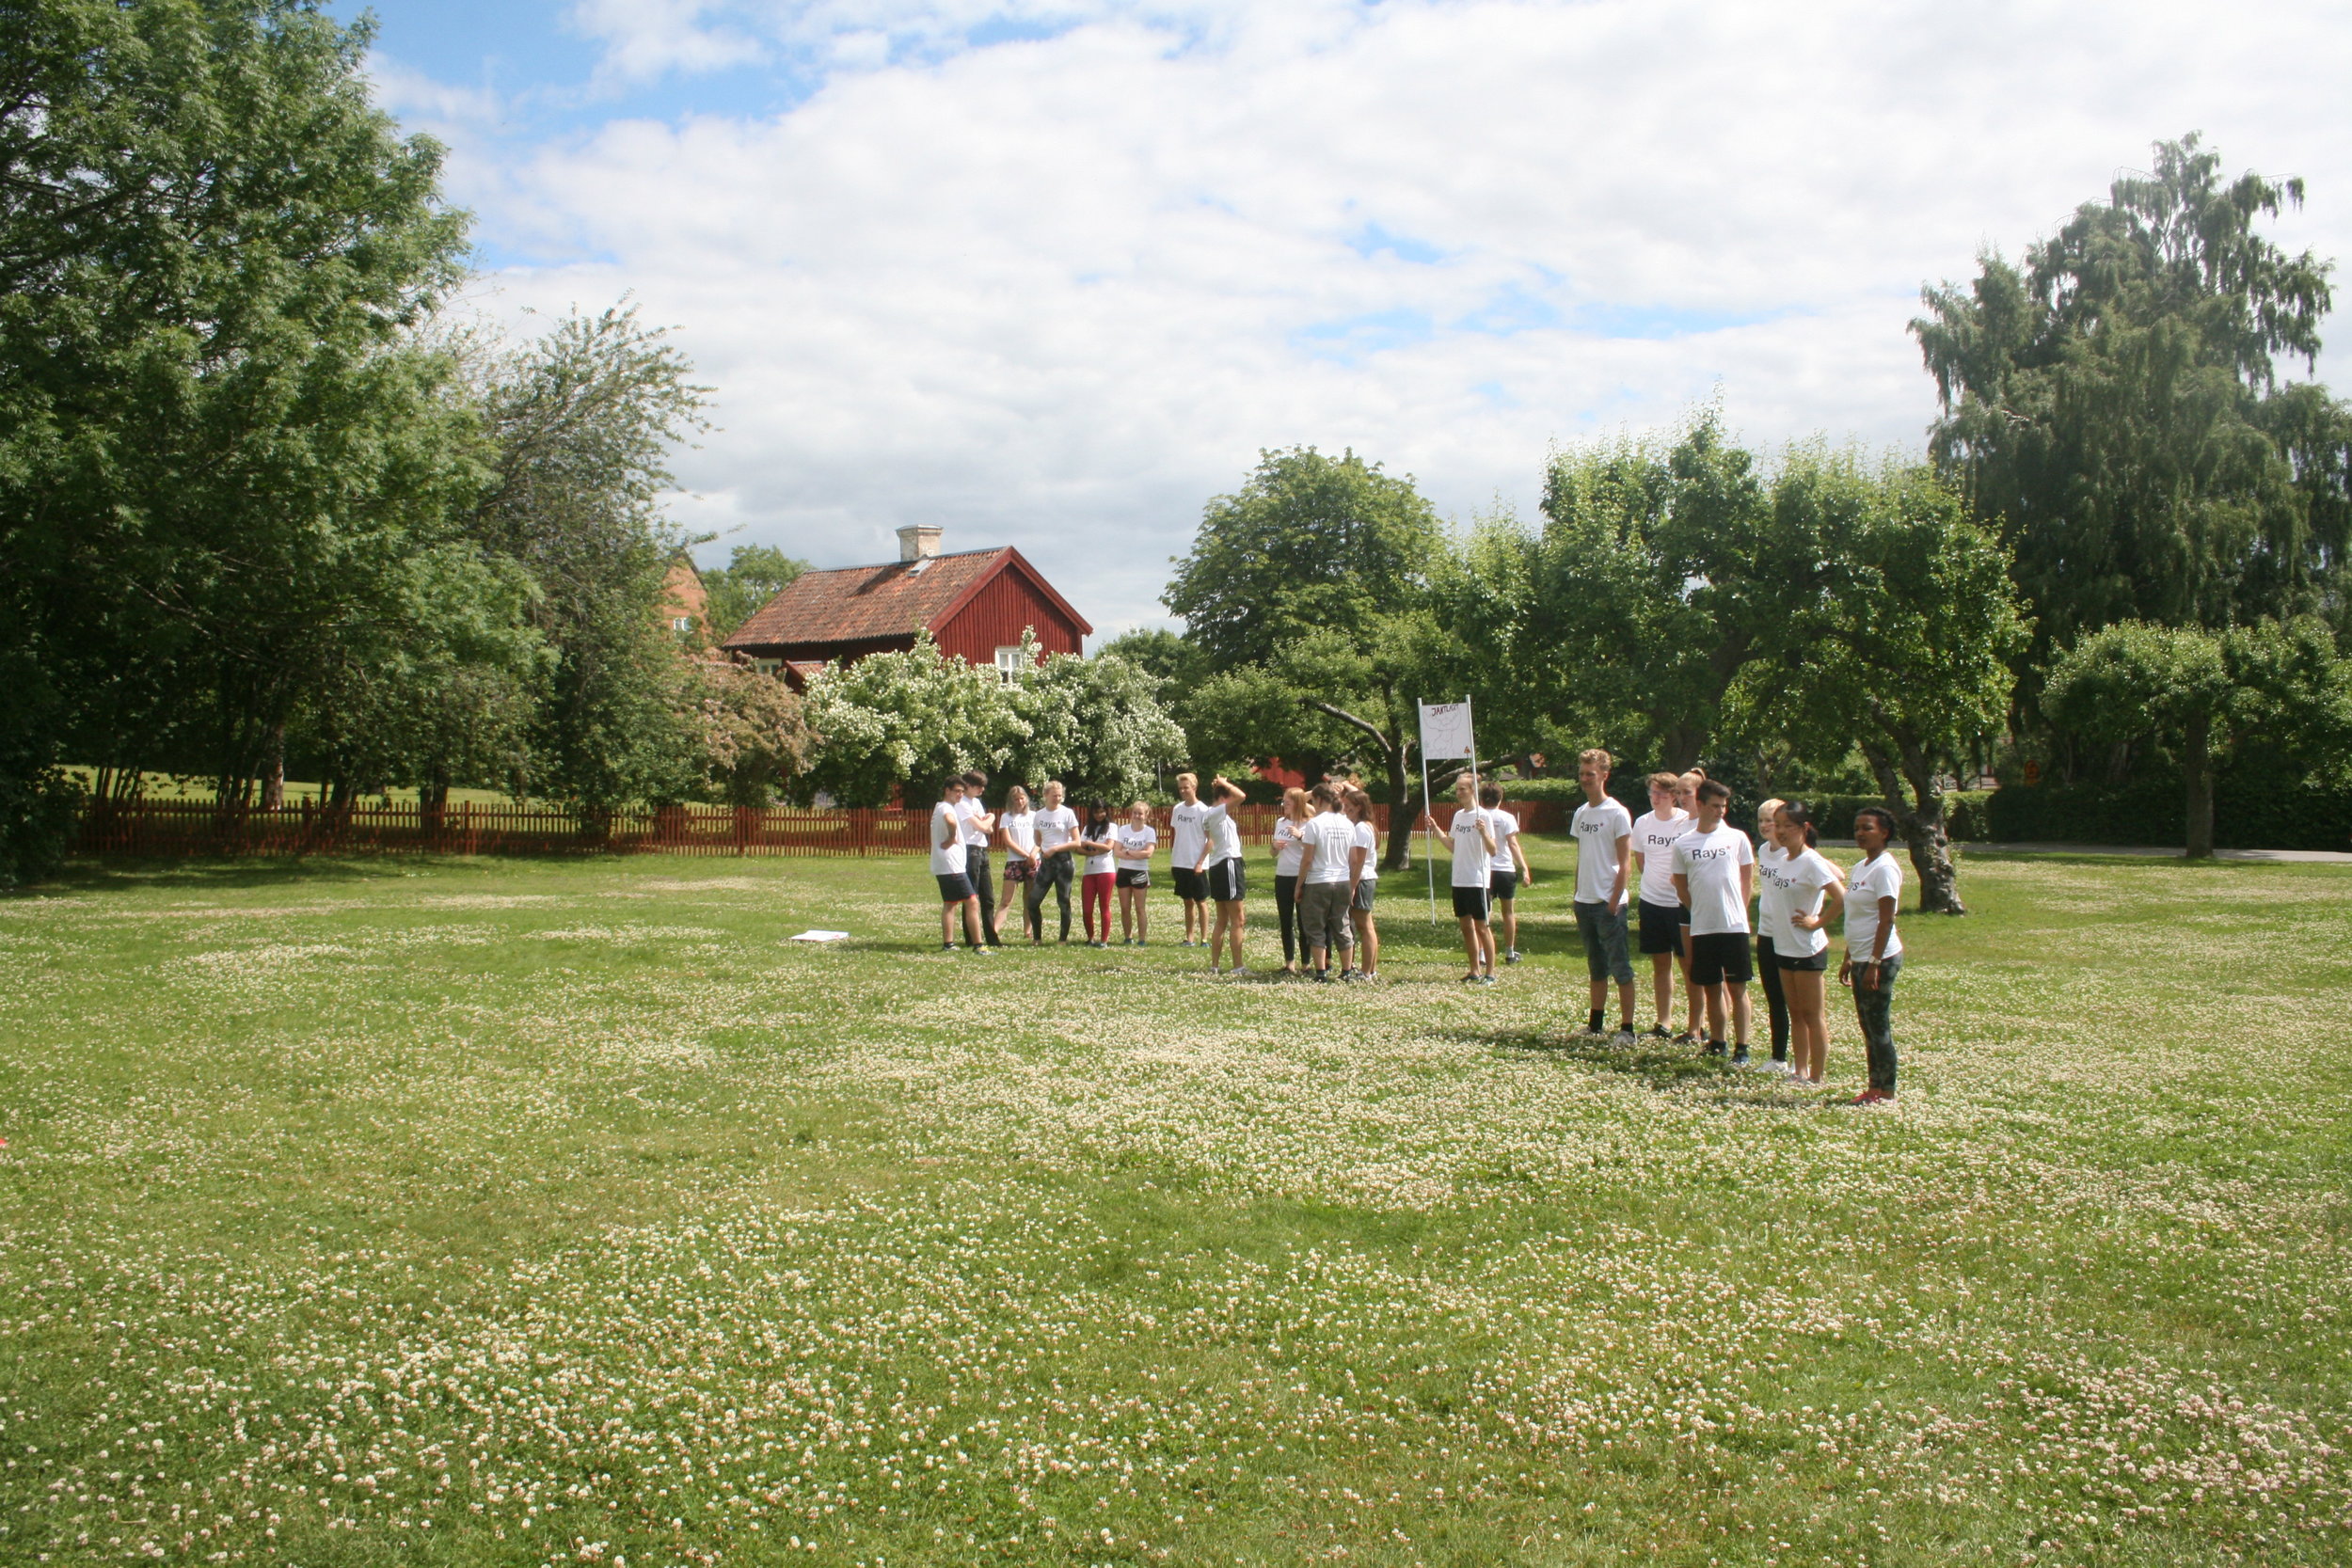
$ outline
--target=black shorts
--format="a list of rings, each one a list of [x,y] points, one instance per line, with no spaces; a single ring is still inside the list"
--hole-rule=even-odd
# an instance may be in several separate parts
[[[1490,897],[1494,902],[1510,902],[1514,900],[1520,881],[1520,875],[1516,870],[1495,870],[1490,872],[1488,890]]]
[[[1827,965],[1828,950],[1825,945],[1821,951],[1808,956],[1781,955],[1775,952],[1773,960],[1776,968],[1784,972],[1825,972]]]
[[[1213,863],[1207,869],[1205,880],[1208,899],[1219,903],[1238,902],[1246,897],[1246,874],[1244,862],[1236,858]]]
[[[1116,870],[1115,885],[1120,888],[1147,888],[1151,885],[1149,868],[1134,868],[1120,867]]]
[[[1671,907],[1641,901],[1639,905],[1639,951],[1645,955],[1681,954],[1683,927],[1688,919],[1687,908],[1678,904]]]
[[[1203,873],[1190,867],[1179,865],[1171,867],[1175,890],[1182,900],[1196,902],[1205,900],[1208,895]]]
[[[960,903],[977,896],[969,877],[964,873],[935,874],[943,902],[948,904]]]
[[[1724,932],[1692,936],[1690,979],[1702,987],[1724,983],[1746,984],[1753,976],[1753,959],[1749,932]]]
[[[1457,885],[1452,888],[1454,911],[1457,919],[1466,919],[1485,924],[1489,918],[1489,889],[1481,887]]]

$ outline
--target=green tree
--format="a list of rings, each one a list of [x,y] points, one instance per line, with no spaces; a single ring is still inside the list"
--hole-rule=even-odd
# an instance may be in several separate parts
[[[475,354],[471,370],[492,450],[490,481],[466,526],[482,549],[519,564],[537,585],[532,620],[556,655],[533,722],[531,779],[534,790],[597,811],[630,801],[674,802],[700,789],[697,706],[687,666],[660,615],[664,577],[679,540],[660,508],[660,496],[674,485],[666,461],[673,445],[704,428],[705,388],[691,383],[692,367],[660,331],[643,327],[631,308],[616,307],[593,316],[573,312],[522,346]]]
[[[712,646],[723,642],[786,587],[809,568],[807,562],[787,556],[774,546],[749,545],[733,547],[727,565],[701,573],[707,599],[703,639]]]
[[[745,663],[713,658],[692,663],[686,687],[695,719],[705,794],[739,808],[766,808],[806,765],[813,746],[802,699],[782,681]]]
[[[2271,621],[2221,632],[2131,621],[2115,623],[2086,635],[2059,656],[2048,673],[2042,700],[2054,718],[2089,736],[2120,742],[2152,737],[2177,756],[2184,784],[2185,842],[2189,858],[2208,858],[2213,854],[2215,778],[2234,745],[2257,736],[2292,760],[2342,771],[2352,752],[2352,662],[2340,657],[2328,628],[2308,618],[2285,623]]]
[[[1963,499],[1927,467],[1868,466],[1854,453],[1812,447],[1790,451],[1771,486],[1771,526],[1761,531],[1741,589],[1746,656],[1724,697],[1730,732],[1786,739],[1815,763],[1835,768],[1858,744],[1908,844],[1925,911],[1964,913],[1949,852],[1942,781],[1972,745],[2000,727],[2014,682],[2010,664],[2028,636],[1998,538],[1970,516]]]
[[[1240,755],[1312,761],[1362,753],[1384,774],[1393,815],[1384,865],[1405,865],[1410,854],[1415,702],[1426,694],[1432,643],[1431,577],[1447,549],[1445,528],[1408,478],[1392,477],[1350,451],[1335,458],[1303,448],[1266,453],[1240,491],[1210,501],[1189,554],[1181,560],[1162,601],[1186,623],[1186,637],[1220,673],[1205,679],[1178,705],[1189,734],[1253,749]],[[1286,718],[1244,729],[1227,714],[1227,704]]]
[[[1543,505],[1547,522],[1530,571],[1533,594],[1517,664],[1533,685],[1526,700],[1582,738],[1623,754],[1656,757],[1665,768],[1687,768],[1705,755],[1717,729],[1724,692],[1746,658],[1755,625],[1752,565],[1770,515],[1767,490],[1753,455],[1725,437],[1717,410],[1701,410],[1672,444],[1629,439],[1555,452],[1548,467]]]
[[[369,29],[338,26],[313,5],[218,0],[51,0],[0,8],[0,833],[63,754],[133,772],[146,764],[207,768],[232,798],[268,769],[289,717],[328,666],[332,641],[395,610],[407,559],[445,538],[444,521],[478,476],[463,401],[449,396],[447,360],[411,346],[405,333],[459,275],[465,222],[437,204],[438,148],[425,138],[402,139],[370,103],[361,68]]]
[[[1988,253],[1972,285],[1927,289],[1928,313],[1912,324],[1943,405],[1932,437],[1933,456],[2003,533],[2038,628],[2020,663],[2028,675],[2085,632],[2122,620],[2209,626],[2340,606],[2348,515],[2345,482],[2352,419],[2320,388],[2279,386],[2280,358],[2314,359],[2331,296],[2327,261],[2283,250],[2256,229],[2303,198],[2301,181],[2222,177],[2219,159],[2193,135],[2155,146],[2155,172],[2117,179],[2105,203],[2089,203],[2016,264]]]
[[[1120,803],[1135,799],[1155,786],[1160,770],[1184,758],[1186,736],[1159,699],[1160,682],[1139,666],[1108,650],[1089,657],[1035,655],[1035,636],[1025,634],[1027,671],[1009,690],[1011,707],[1025,732],[1001,766],[1003,772],[1034,784],[1057,777],[1078,798],[1096,795]]]
[[[899,791],[919,802],[947,776],[974,769],[995,773],[1030,736],[1011,692],[996,670],[941,655],[927,632],[909,650],[871,655],[847,666],[829,665],[810,682],[805,717],[818,740],[810,766],[790,784],[791,796],[805,802],[820,793],[847,807],[882,807]]]

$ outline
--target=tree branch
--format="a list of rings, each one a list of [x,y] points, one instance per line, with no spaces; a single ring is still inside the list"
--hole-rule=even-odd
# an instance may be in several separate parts
[[[1299,698],[1300,707],[1316,710],[1354,727],[1370,737],[1387,753],[1397,750],[1400,745],[1369,721],[1336,706],[1312,698]]]

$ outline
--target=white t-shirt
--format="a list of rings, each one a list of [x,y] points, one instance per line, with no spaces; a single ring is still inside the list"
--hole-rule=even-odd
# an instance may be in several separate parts
[[[1035,811],[1003,814],[999,820],[1009,844],[1014,851],[1025,856],[1036,846]]]
[[[956,803],[942,800],[935,805],[930,823],[930,868],[934,876],[960,875],[967,872],[966,849],[961,831],[961,816]],[[940,841],[944,835],[949,840],[944,847]],[[946,832],[951,824],[956,831]]]
[[[1107,848],[1102,852],[1086,854],[1083,870],[1085,875],[1108,875],[1114,871],[1114,851]],[[1092,831],[1082,828],[1079,836],[1107,845],[1114,841],[1115,823],[1106,823],[1098,830]]]
[[[1158,840],[1157,830],[1148,823],[1138,827],[1122,823],[1114,828],[1114,841],[1118,846],[1117,858],[1119,869],[1146,870]]]
[[[1211,808],[1198,801],[1187,803],[1179,801],[1170,811],[1171,837],[1171,861],[1174,865],[1189,871],[1199,863],[1203,845],[1203,822]]]
[[[1825,886],[1843,879],[1835,865],[1810,847],[1791,855],[1773,846],[1758,856],[1758,932],[1772,942],[1776,956],[1807,957],[1826,949],[1829,939],[1825,929],[1797,927],[1791,916],[1819,914]]]
[[[1284,816],[1277,819],[1272,836],[1276,858],[1276,876],[1280,877],[1295,877],[1299,875],[1304,854],[1303,825]]]
[[[1221,803],[1207,809],[1201,826],[1206,850],[1206,864],[1211,865],[1242,858],[1242,843],[1239,826],[1227,806]]]
[[[1578,807],[1572,819],[1572,832],[1579,852],[1575,901],[1582,903],[1608,903],[1615,885],[1617,867],[1617,847],[1620,842],[1633,835],[1632,818],[1623,803],[1610,798],[1597,805],[1588,803]]]
[[[1377,832],[1372,822],[1367,819],[1352,823],[1353,846],[1366,850],[1363,875],[1367,878],[1376,878],[1377,846]]]
[[[1452,885],[1455,887],[1486,887],[1495,863],[1493,854],[1487,849],[1485,840],[1486,832],[1501,837],[1492,821],[1500,814],[1473,807],[1457,808],[1451,829],[1453,856]]]
[[[1903,879],[1902,869],[1891,853],[1883,852],[1852,867],[1846,905],[1845,930],[1848,953],[1858,962],[1867,962],[1877,937],[1880,917],[1879,901],[1892,896],[1899,907]],[[1903,951],[1899,929],[1889,931],[1883,956],[1895,957]]]
[[[1674,869],[1672,856],[1673,844],[1691,830],[1695,818],[1690,814],[1672,807],[1674,815],[1664,817],[1652,811],[1633,820],[1634,850],[1641,859],[1640,897],[1643,902],[1669,908],[1678,907],[1679,899],[1673,882]]]
[[[1343,814],[1331,810],[1314,816],[1300,828],[1306,860],[1302,878],[1306,884],[1343,883],[1350,880],[1351,851],[1356,843],[1355,827]]]
[[[1041,809],[1034,814],[1038,847],[1043,852],[1049,853],[1073,842],[1077,836],[1078,822],[1074,811],[1065,806]]]
[[[1516,863],[1510,852],[1510,841],[1520,830],[1515,815],[1508,810],[1499,808],[1484,808],[1496,841],[1492,870],[1516,873]]]
[[[1674,870],[1688,879],[1691,896],[1692,936],[1749,932],[1747,911],[1741,895],[1739,867],[1755,863],[1754,848],[1745,833],[1724,822],[1711,832],[1701,832],[1695,825],[1677,841],[1672,851]]]
[[[977,826],[975,819],[986,814],[983,802],[967,794],[957,805],[957,814],[963,826],[963,841],[967,847],[986,849],[990,843],[990,832]]]

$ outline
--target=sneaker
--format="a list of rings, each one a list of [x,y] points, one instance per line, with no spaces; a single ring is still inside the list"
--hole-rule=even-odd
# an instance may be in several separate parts
[[[1476,984],[1485,977],[1476,973],[1466,974],[1463,979],[1464,984]]]
[[[1854,1097],[1849,1103],[1856,1106],[1881,1104],[1893,1102],[1895,1097],[1892,1093],[1872,1088],[1868,1088]]]
[[[1232,978],[1238,980],[1252,978],[1252,972],[1246,967],[1236,966],[1230,973]]]
[[[1719,1039],[1710,1038],[1706,1044],[1706,1054],[1712,1056],[1720,1056],[1725,1054],[1726,1049],[1724,1043]]]
[[[1631,1048],[1636,1042],[1636,1037],[1630,1029],[1621,1028],[1609,1037],[1611,1046],[1620,1049]]]
[[[1749,1050],[1746,1045],[1742,1044],[1735,1047],[1730,1059],[1732,1066],[1749,1066]]]
[[[997,950],[987,946],[980,946],[970,949],[975,956],[994,956]]]
[[[1673,1040],[1673,1035],[1663,1024],[1654,1026],[1644,1035],[1643,1038],[1652,1038],[1661,1040]]]
[[[946,954],[952,955],[958,950],[956,944],[952,942],[942,943],[942,951]]]
[[[1673,1043],[1679,1045],[1693,1045],[1699,1043],[1699,1037],[1694,1031],[1687,1029],[1673,1037]]]
[[[1332,975],[1327,971],[1315,971],[1312,977],[1317,984],[1330,984],[1334,983]]]
[[[1497,976],[1490,973],[1479,976],[1480,983],[1486,985],[1493,985],[1498,983]]]
[[[1521,961],[1522,955],[1519,950],[1514,948],[1507,951],[1504,960],[1506,964],[1516,964]]]
[[[1776,1058],[1760,1065],[1764,1069],[1781,1075],[1793,1075],[1793,1064],[1785,1058]]]

